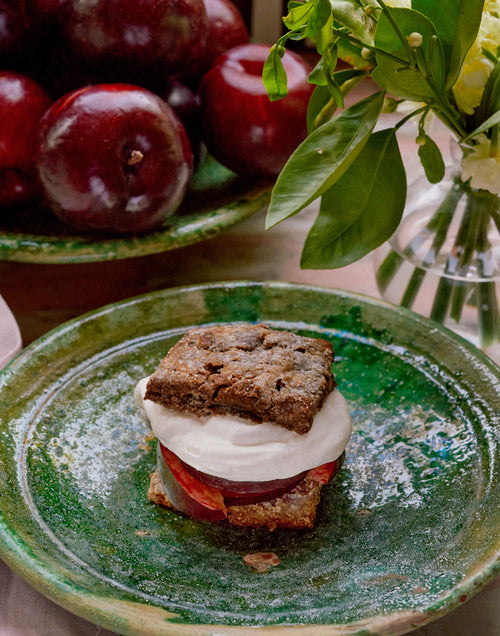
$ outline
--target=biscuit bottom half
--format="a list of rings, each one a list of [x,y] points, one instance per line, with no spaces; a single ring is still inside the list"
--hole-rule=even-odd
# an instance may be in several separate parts
[[[279,529],[304,529],[313,527],[322,489],[324,484],[308,474],[290,490],[280,496],[260,502],[240,505],[228,505],[225,509],[227,522],[235,526],[257,528],[266,528],[272,531]],[[158,469],[151,474],[148,497],[154,504],[175,509],[167,494]],[[342,465],[343,455],[337,463],[336,474]]]

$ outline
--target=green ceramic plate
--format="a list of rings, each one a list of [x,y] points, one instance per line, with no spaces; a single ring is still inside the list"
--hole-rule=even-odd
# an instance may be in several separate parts
[[[283,283],[221,283],[159,292],[106,307],[60,327],[31,345],[0,376],[0,555],[17,572],[48,597],[81,616],[123,634],[218,634],[264,633],[351,634],[401,634],[440,616],[468,599],[499,571],[500,537],[500,369],[465,341],[409,312],[370,299],[329,290]],[[136,381],[151,372],[172,345],[190,325],[220,322],[264,321],[273,326],[332,340],[336,351],[335,375],[352,411],[354,432],[340,476],[325,489],[315,530],[273,533],[204,524],[150,504],[146,497],[149,475],[155,464],[155,448],[134,405],[132,393]],[[275,552],[282,562],[263,575],[255,572],[242,562],[245,554],[263,551]]]
[[[37,263],[77,263],[101,261],[141,256],[168,251],[214,237],[245,219],[265,206],[269,202],[271,187],[269,182],[245,179],[237,176],[219,164],[209,156],[205,156],[193,179],[190,190],[180,209],[157,231],[138,236],[118,238],[89,235],[76,235],[47,209],[40,208],[28,209],[9,218],[0,218],[0,260]]]

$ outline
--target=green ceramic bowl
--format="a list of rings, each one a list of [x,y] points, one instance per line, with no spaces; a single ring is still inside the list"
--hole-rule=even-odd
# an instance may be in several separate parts
[[[46,596],[79,615],[122,634],[281,634],[403,634],[444,614],[470,598],[499,571],[500,537],[500,369],[471,345],[406,310],[352,294],[292,284],[245,282],[196,286],[159,292],[102,308],[56,329],[27,348],[0,376],[0,555],[11,567]],[[336,352],[335,375],[352,411],[354,431],[340,476],[325,489],[314,530],[270,533],[198,522],[151,504],[146,495],[150,472],[155,467],[155,449],[131,395],[136,381],[152,372],[172,344],[193,324],[263,320],[271,326],[331,340]],[[243,563],[245,554],[263,551],[277,553],[281,563],[264,574],[258,574]]]
[[[118,237],[78,234],[58,220],[48,209],[40,208],[29,209],[0,219],[0,260],[34,263],[79,263],[103,261],[150,255],[175,249],[214,237],[257,212],[268,204],[272,185],[268,182],[247,179],[239,177],[219,164],[210,155],[205,155],[194,177],[189,191],[181,207],[176,214],[169,218],[159,230],[138,236]]]

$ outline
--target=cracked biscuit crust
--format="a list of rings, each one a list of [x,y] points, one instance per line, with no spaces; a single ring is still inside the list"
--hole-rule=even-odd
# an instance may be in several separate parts
[[[288,332],[273,329],[261,324],[221,325],[190,329],[170,350],[148,382],[145,398],[177,411],[202,416],[214,414],[228,414],[237,415],[256,422],[268,421],[303,435],[310,430],[314,416],[336,384],[332,374],[333,350],[331,343],[322,339],[301,336]]]

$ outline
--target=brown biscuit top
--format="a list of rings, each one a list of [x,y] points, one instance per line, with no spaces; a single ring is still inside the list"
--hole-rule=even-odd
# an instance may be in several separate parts
[[[172,348],[148,381],[145,398],[177,411],[203,416],[213,414],[234,414],[257,422],[268,421],[302,434],[309,432],[314,416],[336,384],[332,375],[333,347],[327,340],[301,336],[289,332],[273,330],[263,324],[221,325],[190,329]]]

